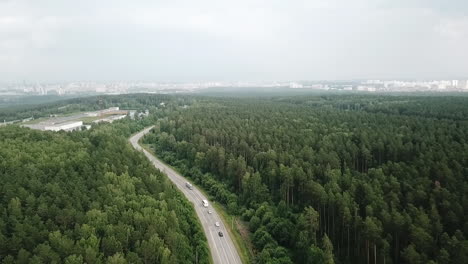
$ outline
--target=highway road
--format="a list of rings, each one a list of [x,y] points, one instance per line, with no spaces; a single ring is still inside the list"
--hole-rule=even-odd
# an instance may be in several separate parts
[[[215,209],[211,206],[211,202],[194,186],[192,190],[186,187],[186,179],[158,159],[140,146],[138,142],[140,138],[149,132],[154,126],[147,128],[132,136],[129,140],[133,147],[138,150],[143,152],[146,156],[154,165],[158,169],[167,175],[170,179],[194,205],[195,210],[201,223],[207,239],[213,260],[214,264],[241,264],[242,262],[230,236],[225,228],[226,224],[221,219]],[[208,208],[202,206],[202,200],[208,200],[210,204]],[[223,231],[223,238],[218,235],[219,231]],[[216,227],[214,222],[219,222],[220,226]],[[210,209],[211,214],[207,213]]]

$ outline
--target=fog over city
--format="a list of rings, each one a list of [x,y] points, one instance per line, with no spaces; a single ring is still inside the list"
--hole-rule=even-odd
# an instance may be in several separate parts
[[[222,1],[98,1],[46,1],[0,0],[0,82],[91,81],[130,81],[134,80],[168,82],[247,81],[277,81],[375,79],[451,80],[468,78],[468,1],[461,0],[441,1],[404,0],[260,1],[256,0]]]

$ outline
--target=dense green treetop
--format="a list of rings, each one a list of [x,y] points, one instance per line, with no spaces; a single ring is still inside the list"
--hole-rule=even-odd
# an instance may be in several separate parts
[[[258,263],[333,263],[427,263],[431,261],[439,263],[464,263],[468,257],[468,127],[468,97],[339,95],[253,98],[198,97],[189,109],[174,108],[166,113],[166,118],[158,120],[155,132],[144,139],[154,147],[158,155],[203,186],[219,201],[225,204],[232,213],[241,215],[248,223]]]
[[[383,96],[356,94],[309,94],[299,96],[227,97],[149,95],[104,96],[74,99],[48,104],[0,110],[0,119],[10,120],[59,113],[96,110],[114,106],[139,110],[150,109],[151,117],[138,122],[125,120],[109,125],[100,125],[84,132],[65,133],[39,132],[13,127],[0,127],[0,168],[1,184],[0,254],[3,262],[35,263],[50,262],[80,263],[165,262],[194,262],[195,256],[207,261],[206,241],[190,207],[161,175],[140,155],[133,152],[124,141],[126,137],[148,125],[155,124],[157,128],[144,139],[159,156],[203,187],[213,198],[226,206],[230,213],[241,216],[249,230],[257,263],[464,263],[468,258],[468,96]]]
[[[4,263],[196,263],[209,263],[209,255],[207,243],[192,206],[164,175],[155,169],[141,153],[136,153],[126,141],[126,137],[142,127],[126,119],[111,125],[101,125],[89,131],[66,133],[45,132],[10,126],[0,128],[0,248],[0,260]]]

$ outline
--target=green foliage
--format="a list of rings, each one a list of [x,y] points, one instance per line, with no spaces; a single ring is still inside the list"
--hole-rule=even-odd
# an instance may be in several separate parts
[[[192,206],[170,183],[165,176],[155,169],[143,155],[133,150],[125,137],[141,128],[136,122],[124,121],[108,125],[101,125],[89,131],[68,133],[43,132],[12,126],[0,127],[0,177],[2,181],[0,189],[0,263],[195,263],[198,255],[198,263],[209,263],[209,253],[206,241]]]
[[[0,106],[0,122],[7,121],[20,121],[27,118],[34,117],[34,118],[47,117],[51,115],[60,115],[74,113],[84,111],[92,111],[106,109],[106,108],[118,106],[122,109],[131,109],[141,111],[149,109],[151,113],[155,113],[161,102],[170,103],[167,109],[174,107],[179,107],[190,103],[184,98],[178,98],[168,95],[149,96],[146,94],[133,94],[124,96],[108,95],[104,95],[89,97],[74,98],[50,103],[43,103],[49,100],[43,100],[47,97],[39,97],[39,96],[28,98],[24,101],[24,105],[17,105],[1,108]],[[1,99],[0,104],[1,107]]]
[[[280,258],[272,254],[273,248],[280,247],[288,252],[280,257],[297,263],[332,262],[357,263],[365,261],[369,263],[407,263],[449,260],[454,263],[462,263],[467,251],[468,220],[465,213],[468,209],[468,184],[466,180],[468,164],[468,96],[453,97],[324,95],[316,96],[262,98],[218,98],[196,97],[189,111],[172,110],[164,112],[165,116],[158,121],[155,131],[144,139],[159,156],[201,185],[218,201],[231,208],[231,212],[238,213],[248,222],[259,263],[277,263]],[[328,242],[320,241],[326,235]]]
[[[324,263],[327,264],[334,264],[333,253],[333,246],[330,240],[326,234],[323,237],[322,243],[323,251]]]

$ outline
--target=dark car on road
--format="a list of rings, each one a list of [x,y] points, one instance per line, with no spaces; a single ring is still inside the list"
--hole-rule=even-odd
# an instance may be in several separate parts
[[[219,230],[218,235],[221,237],[223,237],[223,233],[220,231]]]

